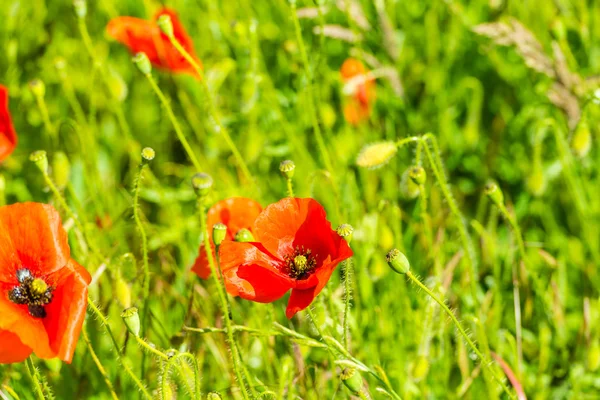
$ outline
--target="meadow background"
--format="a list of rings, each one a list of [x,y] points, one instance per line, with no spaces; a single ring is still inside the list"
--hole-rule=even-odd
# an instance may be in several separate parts
[[[297,1],[301,43],[294,26],[292,3],[284,0],[170,1],[163,3],[179,13],[205,69],[205,78],[222,120],[250,170],[253,182],[244,177],[207,108],[207,98],[198,79],[152,70],[204,171],[215,178],[210,203],[233,196],[253,197],[265,206],[286,196],[286,182],[278,170],[281,160],[295,161],[294,191],[298,197],[313,197],[325,206],[334,227],[344,222],[354,226],[352,273],[347,286],[341,266],[312,306],[319,332],[304,312],[287,321],[284,300],[264,305],[230,297],[233,322],[255,330],[236,333],[247,376],[257,397],[285,399],[330,399],[352,397],[339,376],[346,364],[336,363],[320,334],[334,337],[355,358],[376,374],[362,373],[368,398],[387,398],[390,387],[403,399],[498,399],[507,397],[456,332],[456,327],[426,293],[387,267],[385,255],[394,246],[406,254],[415,273],[453,309],[498,374],[513,376],[506,382],[521,399],[600,399],[600,152],[598,148],[600,49],[600,2],[579,0],[477,1],[327,0]],[[85,16],[77,17],[71,1],[0,0],[0,82],[10,89],[10,108],[20,141],[14,153],[0,167],[0,204],[35,200],[56,205],[68,230],[73,257],[95,276],[90,296],[104,312],[125,357],[120,362],[102,321],[89,314],[83,327],[120,399],[136,399],[138,390],[122,369],[125,361],[156,398],[188,398],[189,372],[165,372],[165,361],[136,345],[119,316],[127,305],[143,306],[140,235],[133,218],[133,191],[143,146],[157,151],[140,179],[139,214],[148,238],[150,275],[149,324],[143,337],[159,349],[191,352],[199,364],[203,397],[215,390],[225,399],[243,398],[231,369],[224,333],[220,331],[192,332],[183,327],[222,328],[223,322],[213,281],[202,281],[190,271],[202,237],[191,178],[196,171],[186,156],[163,106],[123,46],[105,35],[108,20],[124,14],[148,19],[164,4],[154,1],[90,1]],[[35,362],[57,399],[110,399],[111,394],[82,338],[72,364],[40,360]],[[356,126],[345,122],[342,110],[347,99],[339,70],[347,57],[358,58],[370,70],[379,72],[371,117]],[[437,141],[407,141],[388,162],[376,169],[358,167],[357,156],[368,143],[396,141],[429,133]],[[0,395],[5,399],[34,397],[25,366],[0,365]],[[52,177],[85,229],[77,228],[28,156],[35,150],[47,150]],[[420,161],[428,177],[418,192],[402,174]],[[496,206],[484,188],[493,181],[503,193],[505,208]],[[328,156],[318,147],[311,115],[312,103]],[[29,82],[38,78],[46,87],[42,97]],[[432,164],[423,152],[425,147],[444,164]],[[348,287],[351,291],[351,309],[344,312]],[[349,336],[344,341],[344,321],[348,322]],[[303,62],[302,47],[306,49],[308,65]],[[372,156],[365,164],[379,164]]]

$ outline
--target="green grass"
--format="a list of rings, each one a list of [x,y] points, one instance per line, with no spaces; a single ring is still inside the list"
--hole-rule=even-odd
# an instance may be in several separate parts
[[[353,1],[364,17],[332,0],[298,1],[298,9],[323,3],[323,12],[294,24],[291,4],[286,0],[254,1],[171,0],[166,5],[178,11],[196,46],[215,111],[201,83],[192,77],[151,72],[202,169],[215,179],[207,204],[232,196],[253,197],[265,206],[286,196],[288,188],[277,167],[286,158],[296,162],[293,190],[298,197],[313,197],[324,205],[334,227],[345,222],[354,226],[351,280],[345,283],[342,265],[311,307],[317,329],[306,311],[287,321],[284,300],[264,305],[229,297],[242,377],[252,388],[249,395],[290,399],[351,398],[340,377],[346,367],[364,366],[364,396],[385,399],[393,390],[400,399],[508,399],[492,375],[499,375],[514,394],[500,364],[509,366],[528,399],[595,399],[600,397],[600,207],[599,98],[594,97],[600,71],[600,3],[577,0],[487,1]],[[195,389],[193,365],[197,363],[202,399],[213,390],[230,400],[244,398],[231,364],[218,290],[212,280],[202,281],[189,271],[202,240],[201,221],[190,179],[197,171],[181,143],[169,115],[147,79],[132,62],[127,50],[104,34],[107,21],[122,14],[150,18],[161,3],[149,0],[89,2],[87,16],[80,22],[70,1],[3,0],[0,10],[0,82],[10,89],[10,108],[20,141],[15,153],[0,166],[0,204],[34,201],[56,205],[68,229],[73,257],[95,276],[89,296],[104,314],[122,354],[119,358],[102,320],[91,311],[84,324],[90,343],[119,399],[137,398],[140,392],[122,365],[126,364],[154,398],[188,398]],[[32,359],[55,398],[111,399],[110,390],[82,336],[72,364]],[[361,59],[370,70],[389,68],[376,82],[377,97],[370,120],[354,128],[344,121],[340,66],[349,55]],[[482,364],[447,315],[423,290],[387,266],[385,256],[391,248],[399,248],[411,262],[411,271],[452,309],[485,358],[503,361]],[[37,399],[26,364],[0,365],[0,398]],[[364,145],[412,137],[385,166],[372,170],[359,167],[355,161]],[[135,306],[150,310],[140,344],[128,332],[120,316],[127,289]],[[422,165],[428,177],[414,200],[403,196],[402,174],[413,165]],[[46,150],[59,197],[28,157],[35,150]],[[338,25],[361,36],[355,44],[313,32],[322,25]],[[139,178],[139,200],[133,198],[143,147],[157,151]],[[222,133],[226,128],[253,178],[249,181]],[[592,149],[584,155],[577,143],[585,134],[583,120],[591,131]],[[46,84],[43,101],[35,97],[28,84],[35,78]],[[148,248],[149,298],[144,298],[144,246]],[[169,348],[189,355],[171,362],[164,358]],[[501,200],[484,187],[494,181],[503,194]],[[62,196],[77,218],[75,222],[60,200]],[[349,309],[345,301],[348,288],[352,294]]]

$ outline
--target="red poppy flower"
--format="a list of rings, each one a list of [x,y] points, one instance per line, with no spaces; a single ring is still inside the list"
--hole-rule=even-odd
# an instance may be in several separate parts
[[[17,143],[17,137],[13,126],[11,117],[8,108],[8,89],[0,84],[0,161],[2,161],[8,157],[13,151]]]
[[[112,37],[129,48],[133,54],[144,52],[148,57],[152,64],[160,68],[169,70],[173,72],[187,73],[198,77],[193,67],[177,50],[170,42],[169,38],[161,31],[156,22],[161,15],[170,15],[173,28],[174,36],[188,53],[192,56],[197,63],[202,67],[202,63],[197,57],[194,50],[193,42],[186,32],[175,11],[167,8],[162,8],[154,15],[153,22],[133,17],[125,16],[114,18],[107,24],[107,32]]]
[[[360,122],[369,118],[372,103],[375,99],[375,91],[374,80],[368,76],[364,65],[358,60],[349,57],[343,64],[340,70],[342,79],[350,89],[350,95],[347,103],[344,107],[344,116],[347,122],[353,125],[357,125]]]
[[[62,226],[58,212],[52,206],[36,203],[22,203],[0,207],[0,363],[10,363],[24,361],[33,351],[38,357],[48,359],[57,357],[70,363],[79,337],[87,306],[87,287],[91,280],[89,273],[81,266],[71,259],[66,233]]]
[[[220,247],[220,261],[228,292],[246,299],[263,303],[271,302],[280,298],[291,288],[291,294],[286,312],[287,317],[291,318],[298,312],[308,307],[326,284],[338,264],[353,254],[346,241],[333,230],[323,207],[314,199],[286,198],[267,207],[256,219],[253,230],[256,242],[223,242]]]
[[[247,229],[251,232],[255,220],[262,210],[262,206],[257,202],[248,198],[230,198],[219,202],[209,209],[207,216],[207,226],[210,232],[215,224],[222,223],[227,226],[227,230],[225,240],[233,240],[237,232],[242,229]],[[210,269],[206,252],[203,244],[201,244],[198,256],[192,269],[200,278],[207,279],[210,275]],[[211,240],[213,255],[215,254],[215,246]]]

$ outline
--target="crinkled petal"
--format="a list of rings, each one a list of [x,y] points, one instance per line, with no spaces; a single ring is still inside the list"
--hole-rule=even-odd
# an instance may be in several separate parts
[[[22,343],[17,335],[9,331],[0,330],[0,364],[16,363],[21,362],[28,358],[32,352],[32,349]]]
[[[191,270],[198,275],[202,279],[206,279],[210,276],[211,270],[208,261],[207,253],[203,244],[200,245],[199,254]],[[213,243],[211,243],[211,247],[213,255],[216,260],[215,253],[215,247]]]
[[[248,198],[235,197],[223,200],[212,206],[208,212],[207,217],[207,224],[209,231],[216,223],[224,223],[227,227],[227,239],[232,240],[237,232],[241,229],[248,229],[252,231],[254,223],[256,219],[262,211],[262,206],[257,202]]]

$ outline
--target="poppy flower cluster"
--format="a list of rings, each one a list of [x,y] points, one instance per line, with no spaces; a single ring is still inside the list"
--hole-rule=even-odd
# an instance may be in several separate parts
[[[290,319],[298,312],[308,307],[325,286],[338,264],[354,254],[347,243],[331,226],[324,209],[316,200],[307,198],[286,198],[270,205],[257,215],[250,228],[255,240],[249,242],[230,240],[222,242],[219,248],[220,264],[228,293],[252,301],[266,303],[278,300],[291,290],[286,315]],[[251,215],[247,214],[244,223],[247,227]],[[229,209],[226,213],[233,215],[234,211]]]
[[[17,137],[13,125],[11,116],[8,107],[8,89],[4,86],[0,85],[0,162],[6,159],[15,149],[17,142]]]
[[[345,85],[345,91],[347,95],[347,99],[343,111],[344,117],[349,124],[356,125],[363,121],[368,120],[375,97],[375,86],[374,79],[368,75],[368,72],[360,61],[353,58],[347,58],[340,68],[340,74]]]
[[[154,66],[177,73],[185,73],[200,78],[192,66],[171,43],[169,37],[160,30],[157,21],[161,15],[168,15],[172,23],[174,37],[201,67],[202,65],[196,55],[192,41],[175,11],[167,8],[161,8],[150,21],[128,16],[121,16],[110,20],[107,26],[107,33],[116,40],[129,48],[132,54],[144,52]]]
[[[58,212],[52,206],[36,203],[19,203],[0,208],[0,363],[10,363],[23,361],[33,353],[42,358],[48,359],[57,357],[66,362],[71,362],[84,319],[87,305],[87,288],[91,280],[89,273],[71,258],[66,233],[62,226]]]

